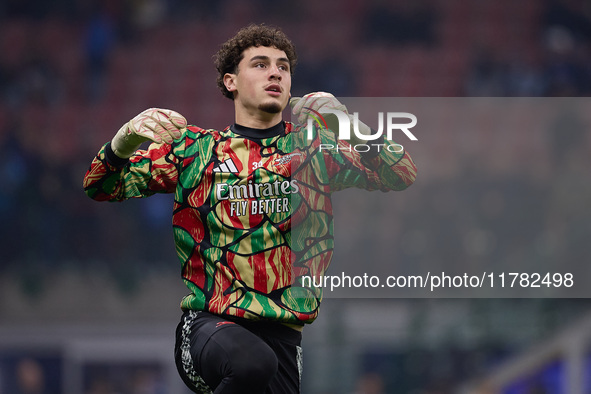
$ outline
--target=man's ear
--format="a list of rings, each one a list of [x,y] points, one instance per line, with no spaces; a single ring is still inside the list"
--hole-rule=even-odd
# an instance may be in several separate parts
[[[226,73],[223,78],[223,81],[226,88],[229,92],[233,92],[236,91],[236,85],[235,80],[236,74]]]

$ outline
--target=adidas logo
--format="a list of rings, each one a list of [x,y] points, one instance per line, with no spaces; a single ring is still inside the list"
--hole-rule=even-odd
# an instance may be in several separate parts
[[[240,172],[235,165],[231,158],[224,161],[224,162],[217,166],[213,168],[213,172],[232,173],[238,173]]]

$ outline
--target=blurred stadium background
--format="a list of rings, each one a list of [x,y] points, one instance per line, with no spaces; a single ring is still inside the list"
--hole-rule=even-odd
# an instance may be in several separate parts
[[[232,104],[217,91],[212,57],[219,45],[243,25],[261,22],[281,26],[296,44],[301,59],[294,78],[293,95],[322,90],[349,97],[586,97],[591,91],[591,3],[583,0],[417,0],[413,1],[311,0],[200,1],[182,0],[3,0],[0,5],[0,202],[0,393],[160,394],[185,392],[172,363],[173,332],[179,317],[178,302],[186,290],[181,282],[170,227],[170,195],[119,204],[97,204],[84,196],[81,180],[95,152],[123,123],[147,107],[173,108],[201,127],[221,128],[233,121]],[[498,299],[326,299],[319,320],[305,331],[304,394],[443,393],[591,393],[590,304],[587,299]],[[423,144],[417,156],[419,181],[395,200],[405,231],[390,231],[389,224],[379,220],[379,210],[354,226],[390,235],[389,243],[401,246],[395,262],[422,258],[469,265],[480,249],[479,258],[535,265],[539,256],[530,251],[536,244],[547,259],[590,263],[590,139],[584,123],[575,133],[562,128],[543,136],[542,142],[552,149],[548,161],[555,164],[536,171],[521,165],[533,154],[524,142],[503,157],[516,166],[510,175],[485,160],[443,152],[437,144]],[[351,260],[388,258],[354,240],[358,231],[349,232],[337,222],[337,235],[346,241],[340,252],[338,240],[333,267]],[[516,241],[491,251],[473,247],[483,229]],[[336,215],[347,216],[347,208],[365,198],[362,194],[346,193],[336,199]],[[421,161],[438,157],[443,170],[421,182]],[[456,227],[452,219],[460,210],[473,219]],[[485,146],[491,137],[482,132],[472,143]],[[538,232],[522,233],[533,224]]]

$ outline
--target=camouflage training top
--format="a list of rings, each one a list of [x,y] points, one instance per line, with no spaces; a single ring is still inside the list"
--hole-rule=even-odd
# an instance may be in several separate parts
[[[407,152],[387,149],[389,142],[377,153],[364,155],[357,152],[346,142],[337,140],[333,132],[325,129],[315,130],[312,138],[303,130],[290,123],[282,122],[270,129],[260,130],[234,125],[221,131],[189,126],[182,136],[171,144],[152,144],[145,150],[139,150],[128,160],[118,158],[107,144],[100,149],[84,179],[85,192],[93,199],[101,201],[118,201],[160,193],[175,193],[173,212],[173,227],[176,250],[182,266],[182,276],[191,293],[180,302],[183,310],[204,310],[218,315],[257,319],[267,319],[289,324],[311,323],[316,317],[322,296],[322,288],[304,288],[300,279],[305,275],[317,277],[324,274],[330,262],[333,249],[333,226],[331,192],[349,187],[386,191],[405,189],[415,180],[416,169]]]

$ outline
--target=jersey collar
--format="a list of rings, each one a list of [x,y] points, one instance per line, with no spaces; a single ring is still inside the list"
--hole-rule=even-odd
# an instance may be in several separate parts
[[[266,129],[257,129],[244,126],[238,124],[234,124],[230,127],[231,131],[239,135],[246,137],[250,139],[259,139],[272,138],[284,134],[286,129],[285,122],[281,121],[276,125]]]

